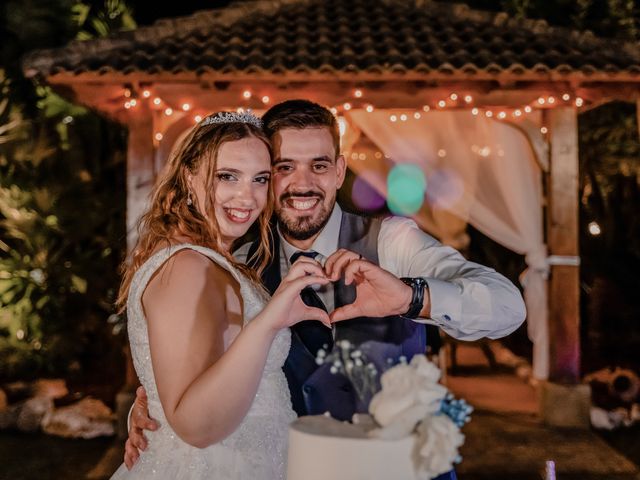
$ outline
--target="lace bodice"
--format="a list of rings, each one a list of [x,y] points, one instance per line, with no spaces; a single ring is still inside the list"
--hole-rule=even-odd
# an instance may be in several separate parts
[[[249,412],[236,431],[219,443],[203,449],[194,448],[182,441],[173,431],[167,421],[159,400],[151,359],[146,320],[144,316],[141,299],[144,290],[156,271],[173,255],[180,250],[189,249],[199,252],[229,271],[239,283],[243,304],[243,325],[247,324],[262,310],[269,299],[268,293],[237,270],[222,255],[208,248],[187,244],[181,244],[160,250],[147,260],[134,275],[130,289],[127,307],[129,337],[134,365],[140,381],[147,391],[150,415],[162,425],[157,432],[148,432],[150,448],[144,452],[131,472],[118,470],[113,478],[145,478],[270,479],[284,479],[288,425],[295,417],[291,405],[287,383],[282,370],[290,345],[290,331],[285,329],[279,332],[272,344],[260,384]]]

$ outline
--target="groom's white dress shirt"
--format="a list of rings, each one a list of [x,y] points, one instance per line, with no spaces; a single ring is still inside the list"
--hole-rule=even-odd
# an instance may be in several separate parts
[[[415,322],[435,324],[452,337],[463,340],[473,340],[485,337],[498,338],[508,335],[518,328],[525,319],[526,311],[521,294],[511,282],[493,269],[468,261],[455,249],[443,245],[419,228],[413,220],[400,217],[390,217],[383,220],[378,238],[378,252],[379,266],[398,277],[423,277],[428,283],[431,301],[431,317],[427,319],[417,318]],[[321,263],[338,249],[338,242],[342,213],[337,203],[327,224],[313,243],[310,249],[319,253]],[[290,268],[289,258],[299,250],[287,242],[278,231],[281,246],[280,259],[281,276],[285,276]],[[333,285],[327,285],[317,291],[330,313],[334,308]],[[249,244],[245,244],[235,254],[237,261],[246,262]]]

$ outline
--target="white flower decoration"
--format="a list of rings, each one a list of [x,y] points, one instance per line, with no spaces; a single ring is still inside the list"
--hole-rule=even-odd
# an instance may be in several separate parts
[[[414,453],[414,459],[416,466],[416,472],[418,480],[428,480],[451,470],[459,458],[458,448],[463,444],[465,438],[453,421],[446,415],[426,416],[417,428],[418,439]]]
[[[438,383],[441,377],[441,372],[439,368],[433,363],[427,360],[427,358],[423,355],[416,355],[412,358],[411,365],[415,370],[418,376],[423,377],[427,381],[431,383]]]
[[[415,355],[410,364],[400,364],[390,369],[382,375],[381,380],[382,390],[375,395],[371,401],[369,408],[369,412],[382,427],[386,427],[398,420],[406,421],[407,417],[404,413],[410,409],[414,412],[424,411],[422,416],[437,412],[443,399],[447,393],[447,388],[438,383],[440,372],[438,368],[427,360],[424,356]],[[417,410],[412,408],[417,406],[422,406]],[[415,427],[415,422],[408,433]]]
[[[460,459],[458,450],[465,438],[456,424],[449,416],[440,413],[442,402],[449,390],[439,383],[441,371],[423,355],[415,355],[410,364],[399,364],[384,373],[381,378],[382,390],[373,397],[368,410],[381,427],[370,432],[371,437],[385,439],[399,439],[416,432],[417,439],[413,455],[417,480],[428,480],[451,470]]]

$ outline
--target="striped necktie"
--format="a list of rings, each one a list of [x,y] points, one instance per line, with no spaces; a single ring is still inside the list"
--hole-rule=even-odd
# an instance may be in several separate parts
[[[312,355],[315,357],[319,349],[326,345],[330,351],[333,345],[332,332],[320,322],[315,320],[306,320],[298,323],[292,327],[293,331],[298,334],[302,342]],[[303,289],[300,294],[303,301],[306,305],[313,307],[320,308],[327,312],[326,307],[315,290],[310,286]],[[290,263],[292,264],[302,256],[313,259],[319,254],[314,251],[298,251],[291,256]]]

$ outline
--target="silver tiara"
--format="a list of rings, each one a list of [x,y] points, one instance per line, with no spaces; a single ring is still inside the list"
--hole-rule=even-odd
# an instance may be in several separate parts
[[[247,123],[253,125],[258,128],[262,128],[262,120],[249,111],[246,112],[239,113],[233,112],[220,112],[207,117],[201,121],[200,126],[204,126],[214,124],[239,123]]]

